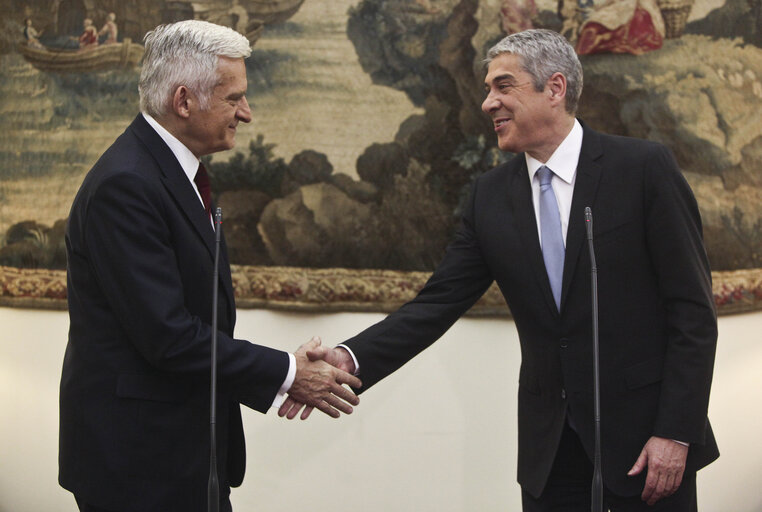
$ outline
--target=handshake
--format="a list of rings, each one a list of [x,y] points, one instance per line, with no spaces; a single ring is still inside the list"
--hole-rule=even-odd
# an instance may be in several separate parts
[[[340,348],[327,348],[322,346],[320,338],[314,336],[310,341],[301,346],[294,355],[296,360],[296,375],[287,397],[279,409],[278,413],[280,417],[286,416],[289,420],[295,418],[303,408],[300,418],[305,421],[315,408],[334,418],[338,418],[341,412],[349,415],[353,410],[352,405],[359,405],[359,399],[353,391],[344,387],[344,383],[356,389],[362,386],[360,379],[353,375],[356,369],[354,361],[347,350]]]

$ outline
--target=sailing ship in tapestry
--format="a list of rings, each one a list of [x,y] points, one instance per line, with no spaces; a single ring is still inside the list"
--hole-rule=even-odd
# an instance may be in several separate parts
[[[248,36],[254,47],[247,68],[254,122],[240,128],[236,149],[209,160],[216,200],[226,213],[226,234],[234,264],[316,268],[431,270],[436,265],[457,224],[461,205],[474,178],[509,156],[498,152],[488,119],[481,112],[483,70],[481,61],[486,49],[508,33],[532,27],[550,28],[564,34],[578,49],[586,76],[579,116],[597,130],[657,140],[671,147],[700,204],[710,259],[714,271],[762,268],[762,24],[762,0],[527,0],[216,0],[212,1],[122,0],[0,0],[5,20],[0,43],[0,234],[0,266],[64,269],[63,230],[69,205],[87,169],[136,114],[140,44],[145,33],[159,23],[191,18],[205,19],[229,26]]]

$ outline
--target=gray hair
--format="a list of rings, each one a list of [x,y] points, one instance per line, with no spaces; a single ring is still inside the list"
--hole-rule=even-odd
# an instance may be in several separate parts
[[[139,84],[140,110],[154,117],[161,117],[167,113],[173,95],[178,86],[185,86],[197,96],[202,109],[208,108],[212,93],[218,81],[217,68],[219,57],[238,58],[247,58],[251,53],[250,44],[246,37],[230,28],[199,20],[186,20],[176,23],[161,25],[150,31],[144,36],[145,50]]]
[[[535,90],[540,91],[544,90],[546,82],[554,73],[559,72],[565,76],[567,83],[567,88],[565,108],[568,113],[572,114],[576,113],[583,86],[583,74],[580,61],[572,45],[562,36],[556,32],[544,29],[533,29],[509,35],[489,49],[485,61],[486,66],[495,58],[504,53],[510,53],[520,57],[522,69],[532,77]]]

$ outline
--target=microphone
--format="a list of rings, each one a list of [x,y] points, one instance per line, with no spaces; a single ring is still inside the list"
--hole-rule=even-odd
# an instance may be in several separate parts
[[[601,465],[600,405],[599,356],[598,304],[597,285],[597,270],[593,242],[593,224],[592,211],[590,207],[585,207],[584,211],[587,236],[591,265],[592,324],[593,340],[593,364],[594,428],[595,433],[594,450],[594,469],[591,490],[592,512],[603,512],[603,487]]]
[[[216,397],[217,363],[217,323],[219,276],[219,258],[221,238],[222,209],[218,207],[215,211],[214,221],[215,229],[215,249],[213,279],[211,340],[211,363],[210,396],[210,469],[208,484],[208,512],[219,512],[219,484],[217,470],[216,435]]]

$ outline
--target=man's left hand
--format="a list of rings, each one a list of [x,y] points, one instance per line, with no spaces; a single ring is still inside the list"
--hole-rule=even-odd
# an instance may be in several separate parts
[[[647,467],[647,474],[645,486],[641,497],[648,505],[652,505],[661,499],[669,496],[676,492],[682,481],[683,474],[685,469],[688,447],[672,440],[654,436],[648,440],[634,465],[628,473],[628,477],[639,474]]]

